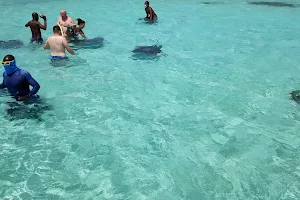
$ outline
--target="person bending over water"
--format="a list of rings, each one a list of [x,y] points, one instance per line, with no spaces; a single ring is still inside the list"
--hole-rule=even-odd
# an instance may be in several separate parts
[[[42,17],[44,21],[44,25],[43,25],[38,21],[39,19],[38,13],[34,12],[32,14],[32,20],[25,24],[25,27],[30,27],[32,33],[32,37],[30,43],[34,43],[35,42],[40,44],[43,43],[43,39],[41,35],[41,29],[46,30],[47,28],[47,23],[46,16],[42,15],[40,15],[41,19]]]
[[[61,10],[60,13],[60,17],[58,17],[58,19],[57,23],[62,27],[63,31],[63,36],[66,36],[69,29],[68,30],[68,26],[69,28],[75,24],[73,18],[69,16],[67,16],[67,14],[66,10]]]
[[[26,71],[21,69],[16,66],[16,61],[14,56],[12,55],[6,55],[3,59],[2,64],[4,67],[5,71],[3,74],[3,81],[1,85],[0,83],[0,89],[2,89],[7,88],[9,93],[15,98],[18,100],[25,100],[30,97],[33,97],[37,93],[40,88],[40,86],[37,81],[33,78],[32,78],[31,74]],[[30,91],[29,85],[30,87],[30,85],[34,88]]]
[[[54,35],[49,37],[48,38],[44,46],[44,49],[50,49],[51,51],[51,59],[54,60],[61,60],[68,59],[68,58],[65,53],[65,48],[70,54],[74,55],[74,52],[68,44],[66,38],[62,36],[62,34],[59,26],[57,25],[56,24],[53,28]]]
[[[77,18],[78,24],[73,26],[71,33],[70,31],[71,37],[72,37],[76,39],[77,39],[77,38],[80,33],[81,37],[85,38],[83,39],[87,39],[87,38],[82,30],[85,26],[85,21],[79,18],[78,19]]]
[[[144,18],[147,22],[148,21],[152,22],[157,20],[157,16],[153,9],[149,6],[149,1],[145,1],[144,6],[145,7],[146,17]]]

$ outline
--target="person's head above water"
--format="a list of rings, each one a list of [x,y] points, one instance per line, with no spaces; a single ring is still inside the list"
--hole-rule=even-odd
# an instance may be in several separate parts
[[[62,10],[61,9],[60,14],[62,18],[62,19],[66,19],[67,18],[67,14],[66,10]]]
[[[39,19],[38,13],[34,12],[32,14],[32,19],[38,21]]]
[[[79,26],[81,30],[82,29],[85,27],[85,21],[79,18],[77,19],[78,23]]]
[[[16,65],[15,57],[12,55],[7,55],[3,58],[2,63],[3,65],[5,70],[8,75],[13,74],[16,70],[17,72],[18,67]]]
[[[145,1],[144,5],[145,7],[149,7],[149,1]]]
[[[54,25],[56,26],[53,26],[53,33],[57,35],[62,35],[60,27],[58,25]]]
[[[4,64],[6,62],[11,62],[15,60],[15,57],[12,55],[6,55],[3,59],[2,64]]]

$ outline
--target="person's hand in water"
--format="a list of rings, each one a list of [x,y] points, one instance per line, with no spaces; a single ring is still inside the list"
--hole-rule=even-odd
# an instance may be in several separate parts
[[[28,95],[24,95],[26,96],[21,96],[17,98],[17,100],[22,101],[26,100],[28,97]]]

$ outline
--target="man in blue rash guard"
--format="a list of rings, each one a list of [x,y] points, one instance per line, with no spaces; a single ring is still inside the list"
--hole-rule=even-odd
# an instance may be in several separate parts
[[[16,64],[15,57],[12,55],[6,55],[3,59],[2,64],[4,67],[5,71],[3,74],[3,81],[1,85],[0,83],[0,89],[2,89],[7,88],[9,93],[18,100],[26,100],[27,98],[34,97],[40,88],[40,86],[36,80],[32,78],[32,76],[28,72],[17,67]],[[33,87],[31,92],[29,86],[31,85]]]

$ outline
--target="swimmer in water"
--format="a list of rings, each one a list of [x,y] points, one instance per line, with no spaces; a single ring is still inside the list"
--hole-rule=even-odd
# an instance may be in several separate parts
[[[79,34],[85,39],[87,39],[87,38],[82,30],[85,26],[85,21],[79,18],[77,19],[78,23],[78,24],[73,26],[71,33],[71,36],[76,39],[77,39]]]
[[[36,97],[36,94],[40,88],[40,86],[38,83],[28,72],[17,67],[15,57],[12,55],[6,55],[3,59],[2,64],[4,67],[5,71],[3,74],[3,81],[1,85],[0,83],[0,89],[2,89],[7,88],[9,93],[15,98],[18,100],[25,100],[31,97]],[[31,91],[29,86],[33,87]]]
[[[65,50],[67,50],[70,54],[74,55],[75,54],[71,47],[68,44],[66,38],[62,36],[62,33],[60,27],[57,25],[56,24],[53,28],[54,35],[49,37],[48,38],[44,46],[44,49],[50,49],[51,51],[51,59],[54,60],[64,60],[69,58],[66,55]]]
[[[144,5],[146,14],[146,17],[144,19],[147,21],[152,22],[157,20],[157,16],[153,9],[149,6],[149,1],[145,1]]]
[[[32,14],[32,20],[25,24],[25,27],[30,27],[32,33],[32,37],[30,43],[34,43],[35,42],[41,44],[43,43],[43,39],[41,35],[41,29],[46,30],[47,28],[47,23],[46,16],[42,15],[39,16],[44,20],[44,25],[43,25],[38,21],[39,19],[38,13],[34,12]]]
[[[63,31],[63,36],[67,36],[68,33],[70,28],[75,24],[73,18],[69,16],[67,16],[67,14],[66,10],[61,10],[60,13],[60,17],[58,17],[58,19],[57,24],[58,24],[62,27]]]

